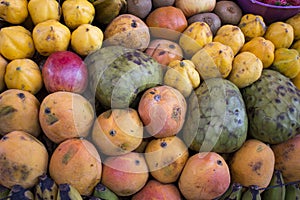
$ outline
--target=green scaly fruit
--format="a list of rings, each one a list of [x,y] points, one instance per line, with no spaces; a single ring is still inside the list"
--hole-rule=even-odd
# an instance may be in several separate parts
[[[262,199],[258,186],[254,185],[251,185],[242,195],[242,196],[241,200],[260,200]]]
[[[227,190],[221,197],[217,198],[217,200],[240,200],[241,198],[243,186],[241,184],[237,183],[231,183],[228,189]]]
[[[96,197],[100,198],[104,200],[119,200],[118,196],[108,188],[102,184],[100,183],[98,183],[95,187],[94,189],[93,196]]]
[[[57,198],[58,188],[57,184],[55,183],[53,179],[52,179],[48,176],[45,174],[39,177],[39,181],[37,185],[35,187],[35,199],[38,200],[52,200]]]
[[[83,200],[82,196],[80,194],[77,189],[70,185],[70,184],[64,183],[66,184],[59,184],[58,186],[58,190],[57,199],[55,200]]]
[[[6,199],[8,197],[10,190],[10,189],[1,185],[0,186],[0,199]]]
[[[291,80],[275,70],[268,69],[264,69],[259,79],[251,85],[245,88],[241,89],[241,92],[246,105],[247,113],[249,121],[249,134],[254,138],[269,144],[277,144],[287,140],[299,133],[300,125],[300,91],[291,81]]]
[[[270,188],[268,188],[261,194],[263,199],[278,200],[283,200],[285,199],[286,187],[285,187],[283,178],[282,174],[280,170],[274,170],[274,172],[271,180],[268,186]]]
[[[88,55],[84,60],[89,70],[90,86],[91,92],[94,92],[96,98],[104,108],[126,108],[131,107],[134,103],[137,104],[139,95],[144,91],[149,88],[162,84],[163,80],[163,70],[161,65],[150,56],[138,50],[125,48],[120,46],[106,46]]]
[[[95,11],[95,21],[101,24],[108,24],[116,17],[120,14],[123,13],[125,13],[127,9],[127,1],[125,0],[88,0],[94,5]]]
[[[296,185],[298,184],[289,184],[287,185],[286,186],[286,191],[285,200],[299,200],[300,198],[300,188]]]
[[[29,191],[31,190],[25,188],[20,185],[13,185],[11,189],[9,194],[8,195],[7,200],[34,200],[34,196],[32,192],[33,191]]]
[[[183,139],[191,150],[204,152],[213,151],[219,153],[231,153],[240,148],[245,141],[247,136],[248,120],[245,105],[239,89],[231,81],[221,78],[210,78],[212,79],[205,80],[191,95],[188,100],[188,108],[187,117],[183,129]]]

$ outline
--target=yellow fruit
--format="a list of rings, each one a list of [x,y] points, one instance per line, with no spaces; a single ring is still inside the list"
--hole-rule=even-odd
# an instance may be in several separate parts
[[[280,48],[275,50],[275,55],[273,65],[274,69],[278,71],[284,75],[290,78],[293,78],[297,76],[297,75],[300,71],[300,57],[298,51],[294,49],[282,48]]]
[[[101,48],[103,40],[103,33],[101,29],[96,26],[94,26],[90,24],[82,24],[73,31],[71,35],[71,46],[74,51],[80,55],[85,56],[94,51]]]
[[[36,137],[38,137],[41,131],[39,120],[39,113],[40,103],[36,96],[26,91],[21,90],[17,89],[8,89],[0,94],[0,101],[1,99],[0,108],[0,135],[4,135],[15,130],[24,131]]]
[[[94,18],[95,14],[95,9],[92,3],[91,3],[87,0],[65,0],[62,5],[62,9],[64,21],[67,27],[71,29],[76,29],[79,25],[84,24],[91,24]]]
[[[56,20],[47,20],[36,25],[33,30],[32,35],[34,43],[36,49],[40,54],[44,56],[48,56],[52,53],[56,51],[62,51],[67,50],[70,41],[71,35],[70,29],[58,21]]]
[[[23,58],[25,59],[16,59],[8,63],[5,74],[5,81],[7,88],[12,89],[18,89],[27,91],[33,94],[35,94],[42,88],[43,84],[42,75],[38,65],[33,61],[34,60]]]
[[[28,6],[28,1],[26,0],[2,0],[0,4],[0,18],[1,18],[8,22],[12,24],[19,24],[23,22],[24,22],[28,15],[27,4]]]
[[[188,97],[190,95],[194,88],[197,88],[200,84],[200,76],[195,67],[194,63],[190,60],[174,60],[169,63],[168,68],[164,76],[164,84],[172,87],[176,89],[181,92],[183,96]]]
[[[278,21],[276,22],[274,22],[269,25],[264,35],[264,38],[271,41],[275,46],[275,49],[282,48],[289,48],[293,42],[294,38],[294,32],[293,27],[289,24],[284,22]]]
[[[208,24],[204,22],[195,22],[191,24],[190,24],[180,37],[179,42],[179,44],[184,51],[185,55],[190,58],[193,55],[199,50],[206,44],[210,42],[212,42],[213,36],[213,35],[210,28]]]
[[[242,31],[245,37],[245,40],[248,41],[255,37],[262,37],[265,33],[267,27],[262,16],[253,14],[245,14],[241,19],[238,25],[238,26]]]
[[[57,0],[30,0],[28,3],[28,10],[33,23],[36,24],[37,24],[44,21],[52,19],[57,20],[59,21],[61,16],[61,7]]]
[[[162,183],[172,183],[176,181],[179,177],[182,170],[189,156],[188,148],[185,144],[180,138],[175,136],[160,138],[151,140],[147,145],[145,152],[145,158],[149,168],[150,173],[154,178]]]
[[[242,52],[238,54],[234,57],[232,69],[228,79],[232,82],[239,88],[243,88],[250,85],[256,81],[257,80],[258,80],[261,75],[263,69],[263,65],[261,60],[254,55],[253,53],[249,52]]]
[[[0,143],[0,184],[6,187],[10,188],[14,185],[20,185],[26,188],[30,188],[38,183],[38,177],[42,175],[47,172],[48,160],[48,154],[47,150],[43,144],[37,139],[33,136],[26,132],[22,131],[12,131],[1,138]]]
[[[143,137],[143,125],[136,110],[130,108],[128,109],[114,109],[108,110],[100,114],[94,123],[92,131],[92,138],[94,143],[102,153],[113,156],[125,154],[130,152],[134,150],[141,144]]]
[[[202,79],[206,79],[210,78],[221,77],[226,78],[229,74],[232,68],[232,63],[234,56],[233,50],[230,47],[219,42],[211,42],[206,45],[196,53],[194,55],[191,59],[191,60],[195,65],[196,69],[199,73]]]
[[[32,36],[30,31],[21,26],[8,26],[10,27],[5,27],[0,30],[0,52],[6,59],[10,60],[22,58],[31,58],[34,54],[35,52],[35,48]]]
[[[239,27],[235,25],[227,24],[228,25],[224,25],[219,28],[214,38],[213,39],[214,42],[219,42],[232,48],[234,55],[236,55],[243,46],[245,42],[245,37],[242,31]]]
[[[241,148],[234,153],[229,165],[233,183],[234,182],[238,182],[244,186],[256,185],[261,188],[267,187],[269,185],[274,169],[275,162],[275,158],[274,154],[272,150],[269,146],[262,142],[258,140],[254,139],[248,139],[242,146]]]
[[[264,69],[265,68],[267,68],[271,66],[274,60],[274,56],[275,48],[274,44],[270,41],[262,37],[254,37],[254,38],[244,44],[244,45],[240,51],[240,52],[244,52],[246,51],[250,52],[254,54],[262,61]]]
[[[6,67],[8,63],[4,57],[0,55],[0,92],[3,92],[4,91],[6,87],[4,78],[6,69]]]
[[[286,20],[286,23],[290,24],[293,27],[294,31],[294,38],[295,40],[299,40],[300,38],[300,13],[299,13],[295,15]]]

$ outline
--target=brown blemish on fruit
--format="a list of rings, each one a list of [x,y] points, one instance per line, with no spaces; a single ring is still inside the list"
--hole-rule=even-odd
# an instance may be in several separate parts
[[[58,120],[58,118],[54,115],[56,114],[48,114],[46,119],[46,123],[49,125],[51,125],[55,124]]]
[[[66,165],[67,165],[70,160],[71,160],[78,150],[77,148],[70,147],[70,149],[63,155],[62,159],[62,163]]]
[[[252,162],[248,165],[252,168],[252,172],[253,170],[257,175],[261,175],[259,171],[261,168],[263,164],[261,161],[258,161],[254,163]]]
[[[2,108],[0,108],[0,117],[3,116],[4,116],[8,115],[17,111],[18,110],[11,106],[6,106]]]
[[[174,107],[173,108],[172,115],[172,119],[175,119],[176,121],[179,120],[179,119],[181,115],[181,108],[176,106]]]

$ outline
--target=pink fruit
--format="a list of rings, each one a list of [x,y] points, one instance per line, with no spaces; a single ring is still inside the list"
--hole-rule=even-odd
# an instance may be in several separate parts
[[[70,51],[59,51],[51,54],[47,59],[42,69],[42,73],[45,87],[49,93],[60,91],[65,91],[79,93],[83,93],[87,87],[88,81],[88,72],[87,67],[81,58],[77,54]]]

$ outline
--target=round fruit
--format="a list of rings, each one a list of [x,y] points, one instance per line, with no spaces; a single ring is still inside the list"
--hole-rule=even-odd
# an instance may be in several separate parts
[[[256,37],[263,37],[267,28],[267,27],[262,16],[258,15],[250,14],[251,13],[243,15],[238,25],[238,26],[242,31],[245,37],[245,40],[248,41]]]
[[[58,20],[59,22],[62,13],[61,11],[61,7],[58,1],[54,0],[30,0],[28,3],[28,11],[32,20],[32,21],[35,25],[41,22],[51,19]]]
[[[293,26],[289,24],[284,22],[278,21],[279,22],[274,22],[269,25],[264,35],[264,38],[271,41],[275,46],[275,49],[282,48],[289,48],[292,44],[294,40],[294,33]]]
[[[253,53],[245,51],[245,52],[238,53],[234,58],[231,72],[228,78],[228,80],[229,80],[234,83],[237,87],[242,88],[246,87],[246,86],[250,85],[259,79],[261,75],[263,69],[263,65],[261,60],[254,55]]]
[[[42,74],[39,67],[33,60],[24,58],[25,59],[15,59],[8,63],[6,67],[5,78],[5,83],[8,89],[18,89],[27,91],[33,94],[35,94],[41,89],[43,85]]]
[[[183,95],[177,90],[169,86],[164,85],[151,88],[144,92],[140,100],[138,107],[138,111],[142,121],[143,122],[148,133],[157,138],[172,136],[177,134],[181,129],[184,123],[187,108],[187,104],[185,99]]]
[[[103,40],[103,33],[101,29],[96,26],[89,24],[83,24],[79,26],[72,32],[71,37],[71,46],[73,50],[77,53],[82,56],[85,56],[96,50],[101,48]]]
[[[172,87],[176,89],[182,93],[185,98],[186,96],[186,98],[192,93],[193,89],[197,88],[200,84],[200,76],[196,69],[195,70],[195,66],[191,60],[175,60],[171,62],[170,62],[168,66],[169,67],[166,72],[164,78],[164,84]]]
[[[196,69],[199,73],[201,77],[201,78],[205,80],[210,78],[221,77],[226,78],[229,74],[232,68],[232,62],[234,58],[234,54],[232,49],[230,47],[219,42],[211,42],[207,44],[196,53],[195,53],[191,59],[191,60],[195,65]]]
[[[48,95],[44,98],[40,106],[39,119],[42,128],[46,136],[55,143],[59,143],[67,139],[77,137],[83,137],[87,136],[92,125],[94,121],[94,111],[92,106],[89,101],[82,96],[76,93],[66,92],[61,91],[59,92],[55,92]]]
[[[58,51],[63,51],[67,50],[70,41],[71,33],[68,27],[56,20],[51,20],[51,19],[46,21],[38,23],[34,28],[32,32],[32,34],[34,45],[39,54],[43,56],[48,56],[52,53]]]
[[[275,50],[274,55],[274,60],[272,65],[273,69],[274,69],[278,71],[284,75],[289,78],[293,78],[297,76],[300,72],[300,56],[299,52],[295,49],[285,48],[279,48]]]
[[[93,141],[98,148],[103,153],[107,155],[121,155],[130,152],[134,150],[141,144],[143,137],[143,125],[138,115],[137,111],[131,108],[126,109],[111,109],[104,112],[100,114],[94,124],[92,132],[92,137]]]
[[[268,69],[264,69],[259,79],[249,86],[241,89],[241,92],[246,106],[249,123],[249,129],[248,134],[252,137],[269,144],[277,144],[283,142],[299,133],[300,123],[300,109],[299,105],[300,99],[300,92],[294,85],[289,78],[274,70]]]
[[[230,166],[230,170],[232,177],[232,181],[237,182],[245,186],[256,185],[260,188],[264,188],[268,186],[272,177],[274,169],[275,159],[274,154],[271,148],[260,140],[252,139],[248,139],[242,146],[241,148],[234,153],[229,165]]]
[[[171,40],[177,40],[181,33],[185,30],[188,25],[187,20],[182,10],[173,6],[165,6],[163,7],[159,7],[154,10],[148,15],[146,19],[146,23],[150,29],[151,34],[153,37]]]
[[[300,135],[296,135],[296,136],[282,143],[274,145],[271,146],[275,156],[275,167],[276,169],[281,171],[285,182],[287,183],[289,182],[298,181],[300,178],[300,168],[299,161],[298,157],[300,152]]]
[[[104,44],[108,45],[117,46],[121,46],[133,49],[144,50],[149,45],[150,41],[150,34],[149,29],[145,23],[144,21],[143,21],[139,18],[131,14],[121,14],[112,20],[108,26],[106,28],[104,32],[104,37],[105,39]]]
[[[94,145],[88,141],[84,139],[73,138],[65,141],[58,145],[51,157],[49,164],[49,171],[50,175],[57,184],[62,184],[67,183],[73,186],[82,195],[91,195],[97,183],[100,181],[102,173],[102,164],[100,156],[97,151]]]
[[[227,164],[223,158],[218,154],[214,152],[202,152],[195,154],[188,159],[186,164],[181,174],[179,179],[178,184],[179,189],[183,195],[187,199],[213,199],[218,197],[226,191],[230,184],[231,179],[229,169]]]
[[[83,93],[88,85],[88,71],[87,66],[84,62],[79,55],[70,51],[58,51],[53,53],[49,56],[48,56],[43,66],[42,71],[43,79],[45,87],[49,93],[60,91],[65,91],[77,93]]]
[[[221,0],[219,2],[218,0],[214,8],[213,12],[219,16],[223,25],[228,24],[237,25],[239,22],[243,14],[242,10],[235,1],[231,1]]]
[[[23,27],[18,25],[19,26],[12,26],[4,27],[0,29],[0,52],[2,56],[9,60],[24,58],[30,58],[34,55],[35,51],[35,47],[33,39],[30,31]]]
[[[0,18],[1,18],[8,22],[12,24],[20,24],[25,21],[28,16],[28,8],[27,10],[28,1],[26,0],[8,0],[6,1],[2,1],[2,3],[0,5]]]
[[[0,184],[8,188],[11,188],[15,185],[20,185],[25,188],[30,188],[38,183],[38,177],[46,173],[48,164],[48,153],[44,145],[40,141],[30,134],[23,131],[12,131],[1,138],[0,143]]]
[[[233,51],[234,55],[235,55],[238,53],[245,43],[245,37],[241,29],[236,25],[226,24],[228,25],[224,25],[219,28],[214,38],[213,39],[214,42],[219,42],[230,47]]]
[[[142,154],[131,152],[123,155],[107,157],[104,161],[103,166],[102,176],[101,183],[110,189],[119,196],[129,196],[139,191],[146,185],[149,175],[148,168],[144,157]]]
[[[92,23],[93,20],[95,15],[95,9],[93,5],[90,1],[84,0],[64,0],[62,4],[62,10],[64,21],[67,27],[71,29],[75,29],[82,24],[88,24]]]
[[[175,136],[170,136],[172,137],[167,137],[156,139],[151,140],[147,145],[145,151],[145,158],[149,168],[151,175],[157,180],[162,183],[172,183],[176,181],[179,177],[182,170],[189,156],[188,148],[183,141],[179,138]]]
[[[24,131],[34,136],[38,136],[40,134],[41,130],[39,122],[39,113],[40,103],[36,97],[29,92],[17,89],[8,89],[0,94],[0,135],[4,135],[10,132],[17,130]]]

